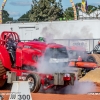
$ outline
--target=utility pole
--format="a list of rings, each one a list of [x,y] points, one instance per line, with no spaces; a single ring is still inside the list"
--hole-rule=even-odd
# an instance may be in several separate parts
[[[7,1],[8,0],[3,0],[2,7],[1,5],[0,12],[0,24],[2,24],[2,13],[5,5]]]

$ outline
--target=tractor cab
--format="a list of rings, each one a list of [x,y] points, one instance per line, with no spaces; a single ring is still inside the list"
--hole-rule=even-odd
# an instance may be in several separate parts
[[[6,48],[9,53],[12,65],[14,64],[16,59],[15,60],[16,56],[16,49],[17,45],[20,40],[18,34],[15,32],[8,31],[4,31],[3,33],[2,31],[0,42],[0,44]]]

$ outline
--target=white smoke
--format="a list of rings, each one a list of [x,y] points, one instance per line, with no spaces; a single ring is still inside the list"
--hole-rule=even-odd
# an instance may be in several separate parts
[[[93,39],[93,35],[90,31],[90,30],[89,26],[85,26],[81,28],[80,32],[73,32],[73,30],[75,29],[70,29],[70,31],[66,31],[66,33],[62,36],[64,40],[65,39]],[[74,26],[72,27],[74,28]]]
[[[47,93],[60,94],[74,94],[78,95],[81,94],[79,95],[84,94],[90,94],[88,93],[96,91],[96,85],[92,82],[89,81],[85,82],[78,82],[77,79],[74,83],[74,85],[70,86],[72,85],[69,85],[65,87],[64,87],[61,89],[56,91],[52,89],[45,90],[43,91],[41,88],[39,92],[42,92],[43,94],[43,92]]]
[[[56,91],[55,91],[51,89],[47,89],[49,90],[45,91],[45,93],[50,92],[48,93],[52,93],[67,94],[87,94],[89,92],[94,91],[96,87],[93,82],[79,82],[76,80],[74,84],[74,86],[69,85],[60,90]],[[69,73],[73,73],[77,72],[78,69],[76,68],[68,67],[66,63],[66,66],[64,67],[61,66],[63,65],[59,66],[59,63],[57,67],[57,65],[53,66],[51,66],[45,61],[47,60],[42,59],[41,63],[39,63],[37,70],[39,73],[46,74],[62,73],[67,73],[65,74]]]
[[[47,56],[45,51],[45,55],[44,53],[43,57],[41,57],[39,61],[40,61],[38,64],[37,72],[38,71],[40,73],[50,74],[57,73],[57,72],[59,73],[63,72],[64,73],[74,72],[73,71],[71,67],[68,67],[69,60],[68,57],[67,51],[65,52],[64,53],[62,57],[62,53],[59,52],[59,55],[57,51],[49,51],[48,49],[45,50],[48,50],[47,54]],[[55,55],[55,57],[58,57],[56,59],[51,57],[53,56],[51,55]],[[55,54],[53,53],[56,52]]]
[[[70,85],[64,88],[57,92],[57,93],[66,94],[66,93],[69,94],[88,94],[90,92],[94,92],[96,90],[96,86],[93,82],[89,81],[84,82],[80,82],[76,80],[77,81],[75,81],[73,86]]]
[[[93,34],[89,32],[89,28],[87,26],[82,28],[80,32],[83,34],[81,34],[77,33],[77,37],[76,34],[70,34],[73,32],[69,31],[70,32],[66,31],[69,33],[61,34],[58,28],[57,30],[54,26],[50,25],[46,27],[45,26],[41,33],[46,39],[48,43],[53,42],[54,42],[53,40],[54,38],[58,38],[60,39],[62,38],[67,39],[71,38],[69,39],[82,39],[84,37],[89,38],[93,38],[92,35]],[[92,91],[95,90],[96,86],[95,87],[94,83],[90,82],[87,82],[81,83],[76,80],[74,84],[74,86],[67,86],[66,88],[62,89],[59,91],[57,92],[59,93],[63,93],[78,94],[87,94],[87,93]],[[62,72],[71,73],[75,73],[76,70],[77,72],[77,68],[68,67],[66,64],[66,67],[60,67],[57,65],[53,66],[53,67],[48,64],[46,60],[42,60],[40,64],[39,62],[39,65],[37,66],[39,66],[37,70],[38,70],[39,73],[50,74],[52,74],[56,72]],[[65,41],[62,43],[67,46],[68,43],[65,43]],[[59,43],[61,44],[61,40]]]
[[[89,26],[83,26],[79,31],[75,31],[79,28],[77,25],[77,27],[73,25],[69,27],[69,28],[64,31],[62,30],[63,28],[62,26],[62,29],[58,29],[60,28],[58,27],[57,26],[53,24],[49,24],[49,25],[43,28],[40,34],[44,37],[47,37],[47,39],[51,37],[52,39],[93,39],[93,33],[91,33],[91,30]],[[49,35],[50,37],[48,37]]]
[[[95,91],[96,87],[96,85],[92,82],[82,82],[84,83],[76,81],[72,89],[72,93],[77,94],[86,94],[92,91]]]
[[[78,70],[76,69],[78,68],[72,68],[67,66],[67,63],[66,66],[62,67],[63,66],[63,62],[62,64],[60,63],[53,65],[55,66],[50,65],[50,63],[45,62],[47,61],[42,61],[42,62],[38,64],[37,72],[38,71],[40,73],[49,74],[53,74],[58,72],[59,73],[70,73],[68,72],[72,73]]]
[[[80,28],[77,26],[72,25],[66,28],[66,29],[58,25],[59,26],[57,26],[53,24],[49,24],[48,26],[44,27],[42,31],[41,30],[41,35],[46,38],[48,44],[48,42],[51,43],[49,42],[54,42],[62,44],[66,46],[70,45],[69,44],[68,40],[53,40],[56,39],[77,39],[75,41],[71,40],[70,43],[76,42],[77,43],[82,41],[78,40],[79,39],[93,39],[93,33],[92,33],[90,28],[87,24],[87,26],[84,26],[79,30],[78,31],[76,30]],[[84,43],[88,45],[89,48],[89,41],[85,41],[87,40],[83,41]],[[91,43],[90,47],[92,48],[92,41],[90,41]],[[62,28],[62,31],[61,29]]]

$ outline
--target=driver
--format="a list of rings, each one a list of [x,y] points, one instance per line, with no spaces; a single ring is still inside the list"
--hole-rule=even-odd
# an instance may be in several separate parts
[[[7,44],[8,49],[12,48],[15,52],[16,49],[16,44],[13,38],[12,37],[11,35],[8,40],[6,46]]]
[[[15,58],[16,45],[17,45],[12,36],[10,36],[6,44],[7,48],[9,52],[12,56],[12,61],[14,64]]]

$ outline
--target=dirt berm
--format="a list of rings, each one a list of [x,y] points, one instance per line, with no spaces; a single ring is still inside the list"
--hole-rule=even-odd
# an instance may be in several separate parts
[[[89,81],[93,82],[100,83],[100,68],[95,68],[97,69],[92,70],[89,72],[83,77],[78,81],[80,82]]]

